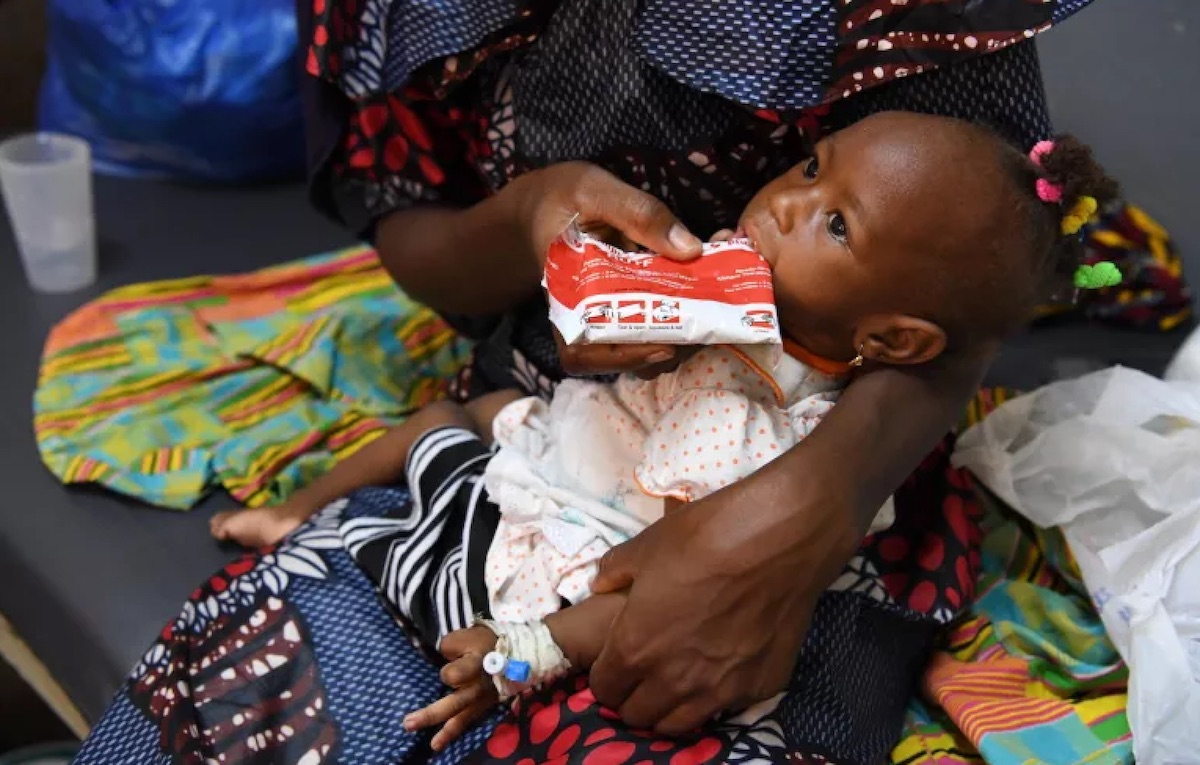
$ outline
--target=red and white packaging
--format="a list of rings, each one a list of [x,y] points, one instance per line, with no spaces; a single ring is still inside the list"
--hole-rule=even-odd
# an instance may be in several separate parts
[[[550,318],[567,344],[618,343],[781,345],[770,266],[745,238],[704,244],[702,256],[688,262],[678,262],[650,253],[625,252],[586,234],[573,225],[549,247],[543,284],[549,296]]]

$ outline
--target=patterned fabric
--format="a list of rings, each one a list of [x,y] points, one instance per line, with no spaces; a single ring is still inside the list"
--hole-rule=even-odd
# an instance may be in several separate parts
[[[877,0],[706,3],[671,0],[614,3],[603,0],[487,0],[424,2],[409,0],[366,0],[356,3],[317,1],[313,10],[323,31],[312,36],[309,58],[318,60],[321,74],[354,99],[405,87],[422,66],[442,57],[478,47],[503,30],[526,23],[543,26],[574,6],[589,4],[619,15],[633,15],[637,28],[626,44],[647,62],[688,87],[752,107],[778,109],[801,109],[853,94],[873,85],[982,55],[1034,36],[1086,6],[1089,0],[1031,3],[1024,0],[992,0],[986,3],[957,0],[935,3],[906,3]]]
[[[483,586],[482,565],[497,550],[488,548],[500,517],[499,507],[484,494],[480,480],[491,455],[474,434],[457,428],[441,428],[429,432],[414,444],[407,472],[413,500],[381,517],[366,517],[345,521],[341,530],[347,550],[375,583],[387,604],[410,629],[410,634],[432,649],[447,632],[468,626],[476,614],[505,619],[510,617],[489,611]],[[860,555],[820,600],[788,694],[772,709],[786,741],[804,750],[831,752],[847,762],[874,762],[889,750],[907,697],[939,623],[937,614],[917,613],[895,604],[876,569]],[[584,703],[578,683],[571,701],[548,693],[536,694],[534,703],[562,707],[555,716],[595,733],[598,726],[609,728],[601,715],[589,721],[571,713],[572,703]],[[718,752],[728,753],[746,732],[740,722],[726,720],[710,740]],[[540,757],[551,757],[554,746],[547,739],[566,735],[557,729],[535,738]],[[752,715],[756,726],[768,710],[762,707]],[[889,573],[915,567],[903,564],[890,567]],[[560,603],[551,590],[548,596],[556,606]],[[558,609],[546,607],[539,616]]]
[[[887,582],[921,579],[944,593],[957,587],[953,574],[928,570],[928,556],[888,564],[865,548],[818,607],[794,679],[786,694],[734,718],[712,723],[699,732],[670,742],[623,727],[611,711],[600,709],[582,679],[570,678],[522,699],[502,721],[498,713],[439,756],[428,753],[428,733],[408,734],[396,722],[443,693],[435,668],[411,645],[344,548],[343,532],[402,515],[411,505],[406,491],[372,488],[329,506],[282,544],[231,563],[195,591],[145,655],[80,752],[77,763],[111,765],[177,762],[346,764],[556,761],[624,763],[646,759],[684,763],[771,763],[793,753],[799,760],[873,764],[885,756],[901,730],[905,701],[916,683],[941,617],[906,607],[903,589],[892,590]],[[916,518],[941,519],[949,497],[967,527],[977,513],[960,473],[949,468],[944,448],[897,494],[897,505]],[[966,556],[950,550],[945,557],[953,572]]]
[[[277,501],[367,443],[410,412],[442,395],[448,379],[462,365],[467,348],[441,320],[401,295],[369,250],[355,249],[238,276],[199,277],[120,288],[76,311],[53,330],[47,342],[34,403],[36,436],[44,463],[65,483],[95,483],[154,504],[177,509],[187,509],[213,489],[223,486],[234,498],[251,505]]]
[[[1128,671],[1104,631],[1061,533],[1035,528],[998,503],[984,502],[982,558],[976,602],[953,624],[925,672],[922,697],[911,701],[904,738],[891,755],[895,765],[944,765],[985,762],[995,765],[1023,765],[1030,762],[1067,765],[1084,762],[1108,765],[1133,762],[1130,729],[1125,714]],[[983,391],[969,412],[966,424],[976,421],[1011,396],[1006,390]]]
[[[421,657],[380,604],[373,588],[345,553],[336,527],[344,520],[382,512],[408,499],[402,490],[363,491],[352,500],[332,504],[280,546],[237,559],[201,585],[150,647],[74,761],[79,764],[131,765],[272,763],[298,765],[459,762],[485,741],[497,718],[485,722],[436,758],[429,755],[428,737],[405,733],[398,721],[442,695],[436,667]]]
[[[332,130],[312,136],[312,142],[330,149],[315,170],[314,183],[329,189],[313,197],[352,230],[368,232],[377,217],[424,201],[467,206],[528,170],[560,161],[582,159],[597,163],[633,185],[658,195],[699,235],[734,226],[744,206],[759,188],[808,155],[806,133],[840,128],[877,110],[903,108],[984,122],[1024,147],[1050,132],[1035,47],[1024,43],[987,56],[971,55],[955,66],[893,81],[877,96],[878,84],[858,96],[798,113],[749,109],[733,101],[687,87],[646,62],[629,47],[637,31],[638,16],[624,3],[615,9],[600,2],[572,0],[538,25],[532,15],[487,47],[455,55],[424,68],[403,88],[343,102],[347,117]],[[321,77],[334,50],[328,45],[310,60],[309,73]],[[313,115],[310,124],[326,124]],[[306,87],[321,87],[314,78]]]

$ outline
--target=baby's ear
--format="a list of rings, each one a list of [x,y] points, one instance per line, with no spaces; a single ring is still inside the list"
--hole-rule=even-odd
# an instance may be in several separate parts
[[[946,344],[946,334],[938,325],[923,319],[903,314],[882,314],[870,316],[860,322],[855,331],[855,349],[860,351],[865,359],[879,363],[897,365],[913,365],[925,363],[937,357],[944,351]]]

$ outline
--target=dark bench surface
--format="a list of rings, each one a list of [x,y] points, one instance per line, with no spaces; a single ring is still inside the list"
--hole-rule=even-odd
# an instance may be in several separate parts
[[[78,305],[112,287],[132,282],[214,272],[244,271],[350,243],[347,235],[308,210],[301,187],[291,186],[251,190],[201,190],[134,181],[99,178],[95,190],[101,253],[101,280],[91,290],[67,296],[39,296],[27,289],[6,222],[0,225],[0,364],[0,498],[0,609],[36,651],[90,720],[99,715],[123,676],[162,624],[173,615],[195,584],[225,562],[232,552],[218,548],[206,534],[207,519],[218,500],[188,514],[160,510],[119,499],[99,490],[64,490],[40,463],[31,431],[31,401],[43,339],[51,326]]]

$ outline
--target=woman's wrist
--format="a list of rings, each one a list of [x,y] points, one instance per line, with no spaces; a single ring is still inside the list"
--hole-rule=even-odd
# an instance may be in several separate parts
[[[540,265],[530,248],[526,229],[517,216],[515,199],[503,192],[464,209],[420,207],[395,213],[382,220],[377,229],[376,246],[384,265],[398,285],[414,298],[443,313],[469,315],[484,315],[500,313],[536,293],[540,282]]]

